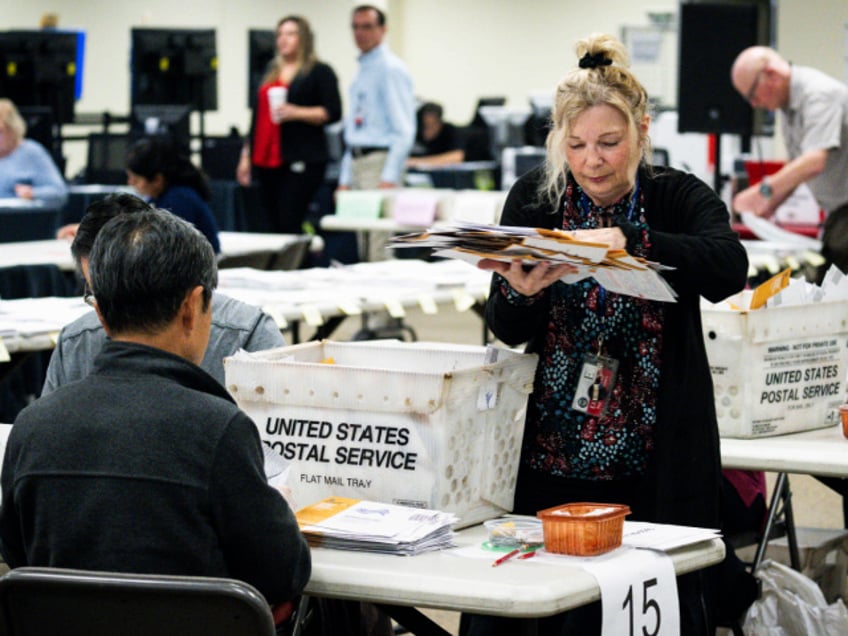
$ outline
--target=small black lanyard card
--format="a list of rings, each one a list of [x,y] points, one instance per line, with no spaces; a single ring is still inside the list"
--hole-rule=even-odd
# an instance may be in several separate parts
[[[612,393],[618,369],[618,363],[616,359],[598,354],[586,353],[584,358],[572,406],[574,410],[593,416],[599,417],[604,415]]]

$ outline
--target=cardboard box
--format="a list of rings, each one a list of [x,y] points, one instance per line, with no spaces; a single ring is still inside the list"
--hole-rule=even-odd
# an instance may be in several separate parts
[[[702,305],[703,330],[713,381],[720,434],[724,437],[749,438],[779,435],[835,425],[839,420],[838,406],[845,401],[845,384],[848,367],[848,301],[829,302],[748,310],[733,310],[727,302],[712,306],[704,301]]]
[[[439,509],[457,514],[463,527],[511,511],[528,395],[531,390],[538,356],[488,347],[427,343],[322,341],[226,358],[226,387],[257,425],[262,439],[290,463],[286,483],[292,490],[296,505],[305,506],[331,495]]]

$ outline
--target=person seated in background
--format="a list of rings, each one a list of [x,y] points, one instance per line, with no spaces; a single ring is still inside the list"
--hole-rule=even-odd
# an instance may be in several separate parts
[[[411,156],[407,159],[407,166],[413,168],[418,167],[435,166],[459,163],[465,160],[465,150],[456,127],[452,124],[443,121],[443,108],[438,104],[431,102],[427,102],[418,109],[417,114],[418,123],[415,143],[411,152]]]
[[[217,222],[208,203],[212,195],[206,176],[172,143],[164,137],[148,137],[140,140],[131,147],[127,157],[127,168],[128,184],[155,207],[168,210],[193,224],[211,242],[216,254],[220,253]]]
[[[196,226],[211,243],[216,254],[221,254],[217,222],[209,205],[212,193],[204,173],[197,167],[171,142],[163,137],[148,137],[137,141],[129,150],[126,161],[127,182],[144,200],[159,208],[168,210]],[[73,239],[78,231],[78,224],[67,224],[57,231],[57,239]]]
[[[284,346],[285,341],[276,323],[258,308],[215,292],[212,296],[212,320],[208,347],[200,366],[220,383],[224,384],[223,358],[234,354],[240,349],[255,351]],[[93,310],[65,326],[60,333],[49,363],[42,395],[55,391],[58,387],[87,376],[93,368],[93,360],[107,342],[107,336],[96,314]],[[90,205],[77,230],[71,249],[78,269],[86,282],[86,289],[90,289],[89,272],[89,257],[95,240],[103,226],[115,216],[129,215],[151,210],[151,206],[133,194],[120,193],[111,195]]]
[[[88,267],[96,312],[109,336],[87,377],[34,401],[19,414],[9,435],[0,481],[3,496],[0,511],[0,551],[10,567],[45,566],[104,571],[236,578],[256,587],[269,604],[291,607],[291,601],[302,592],[311,574],[311,554],[293,513],[279,491],[267,484],[263,466],[263,452],[257,426],[236,404],[224,388],[197,365],[203,360],[212,323],[211,298],[217,283],[216,257],[207,240],[189,223],[164,210],[149,210],[115,217],[102,228],[91,251]]]
[[[26,123],[13,102],[5,98],[0,98],[0,198],[18,198],[26,200],[42,200],[51,205],[61,207],[67,200],[68,188],[56,165],[47,150],[37,141],[26,138]]]

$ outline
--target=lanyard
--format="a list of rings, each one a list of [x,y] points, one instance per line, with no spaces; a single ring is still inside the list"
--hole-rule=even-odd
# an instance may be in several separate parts
[[[631,196],[629,208],[627,215],[627,220],[631,222],[633,221],[639,196],[640,187],[638,174],[637,174],[633,192]],[[581,207],[585,215],[588,217],[591,209],[589,199],[585,192],[581,188]]]
[[[605,313],[606,291],[603,286],[598,285],[598,304],[599,326],[600,330],[598,338],[598,355],[601,356],[605,332]],[[627,217],[628,221],[632,222],[639,199],[639,179],[637,173],[634,189],[631,198]],[[585,191],[581,191],[581,206],[587,217],[590,210],[590,203]]]
[[[599,327],[598,342],[598,348],[597,355],[602,356],[602,349],[605,338],[605,311],[606,291],[604,287],[598,284]]]

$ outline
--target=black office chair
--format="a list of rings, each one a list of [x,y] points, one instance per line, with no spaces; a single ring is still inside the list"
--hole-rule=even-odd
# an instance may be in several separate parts
[[[502,106],[506,104],[506,97],[502,96],[479,97],[471,120],[467,126],[478,128],[488,129],[488,127],[480,112],[480,108],[483,106]]]
[[[204,172],[210,180],[222,180],[231,181],[235,180],[236,172],[244,142],[240,135],[232,133],[227,136],[204,136],[201,148],[201,164]]]
[[[307,261],[313,237],[309,235],[303,235],[277,250],[264,250],[241,255],[223,256],[218,263],[218,269],[224,269],[246,267],[261,270],[293,270],[300,269]]]
[[[0,634],[5,636],[61,634],[65,636],[154,636],[169,635],[192,636],[274,636],[275,630],[271,611],[261,594],[250,585],[233,579],[112,573],[52,568],[24,568],[14,569],[0,579]]]
[[[272,269],[272,266],[277,256],[277,252],[270,250],[265,250],[246,254],[229,256],[225,256],[220,259],[218,263],[218,269],[226,269],[246,267],[264,271]]]
[[[268,269],[279,270],[294,270],[299,269],[304,266],[309,256],[309,252],[312,244],[312,235],[304,235],[282,248],[274,254]]]
[[[85,181],[89,184],[125,185],[127,181],[126,170],[126,157],[135,138],[127,134],[91,133],[88,137],[87,161],[85,173]]]

